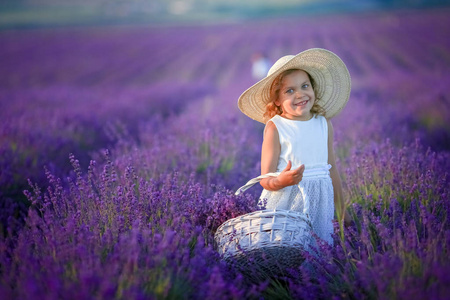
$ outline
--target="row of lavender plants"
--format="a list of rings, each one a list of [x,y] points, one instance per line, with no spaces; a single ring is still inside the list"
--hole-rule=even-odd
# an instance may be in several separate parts
[[[260,22],[237,30],[235,25],[206,28],[168,28],[157,31],[142,28],[75,30],[67,37],[67,31],[9,32],[0,33],[7,46],[0,51],[12,57],[1,76],[6,92],[1,94],[2,116],[2,192],[2,204],[8,208],[2,216],[5,225],[0,242],[0,293],[3,299],[245,299],[444,299],[449,291],[449,175],[450,159],[448,140],[450,46],[446,39],[445,12],[431,12],[424,14],[395,14],[366,16],[364,23],[359,16]],[[309,47],[325,47],[338,53],[348,63],[354,84],[353,94],[345,111],[334,120],[338,161],[353,224],[346,229],[335,223],[334,246],[318,243],[319,255],[307,255],[303,265],[274,277],[255,278],[222,261],[214,248],[213,236],[218,226],[227,219],[256,210],[258,186],[241,196],[235,196],[232,191],[259,173],[259,155],[263,127],[241,116],[236,107],[237,96],[253,82],[249,77],[249,58],[254,50],[264,50],[272,58]],[[26,198],[31,208],[18,210],[15,195],[22,191],[28,177]],[[412,46],[418,41],[427,41],[426,46]],[[33,52],[28,51],[37,43],[43,43]],[[300,31],[308,25],[313,25],[314,30]],[[415,60],[425,53],[426,61]],[[24,220],[13,213],[23,212]],[[76,46],[82,54],[73,54]]]

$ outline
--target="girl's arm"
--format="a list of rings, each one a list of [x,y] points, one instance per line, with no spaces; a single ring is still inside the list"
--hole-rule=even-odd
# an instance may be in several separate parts
[[[332,180],[332,183],[334,191],[334,202],[337,215],[340,220],[344,220],[345,225],[350,225],[350,220],[349,216],[346,212],[344,200],[343,196],[342,185],[338,169],[337,170],[336,164],[333,146],[334,136],[334,130],[331,121],[327,119],[328,129],[328,162],[332,167],[330,170],[330,176]]]
[[[268,122],[265,128],[261,156],[261,174],[266,174],[272,172],[276,172],[279,157],[281,150],[277,128],[273,122]],[[291,162],[289,161],[285,169],[276,177],[270,177],[262,179],[260,183],[265,190],[276,191],[291,185],[297,184],[301,181],[304,169],[304,164],[297,169],[291,170]]]

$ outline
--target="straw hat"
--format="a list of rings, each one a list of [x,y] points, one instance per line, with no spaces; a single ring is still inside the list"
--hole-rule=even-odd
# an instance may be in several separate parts
[[[319,104],[325,111],[325,117],[329,119],[333,117],[341,111],[348,101],[351,88],[351,81],[349,72],[342,60],[335,54],[327,50],[318,48],[314,48],[302,52],[296,55],[290,55],[280,58],[270,69],[267,76],[245,91],[238,99],[238,108],[245,114],[258,122],[265,123],[263,116],[265,112],[266,106],[270,101],[270,88],[273,81],[278,75],[284,71],[291,69],[300,69],[305,71],[311,75],[315,82],[314,90]]]

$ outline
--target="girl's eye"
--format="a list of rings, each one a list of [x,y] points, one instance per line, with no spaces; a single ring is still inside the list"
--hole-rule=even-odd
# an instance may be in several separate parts
[[[286,92],[286,93],[291,94],[295,91],[292,89],[288,89]]]
[[[304,89],[307,89],[309,86],[309,84],[305,84],[301,87]]]

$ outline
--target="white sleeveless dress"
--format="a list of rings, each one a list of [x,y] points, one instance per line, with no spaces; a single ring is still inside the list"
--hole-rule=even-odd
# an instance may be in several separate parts
[[[260,197],[260,203],[267,201],[265,205],[267,209],[282,209],[298,211],[308,215],[312,225],[313,231],[322,239],[332,245],[332,239],[333,227],[332,220],[334,217],[334,198],[332,182],[328,171],[332,167],[328,163],[328,128],[326,119],[322,116],[314,117],[307,121],[300,121],[290,120],[277,115],[270,120],[276,125],[278,132],[281,146],[281,150],[277,168],[277,172],[281,172],[286,167],[289,160],[291,161],[293,170],[303,164],[305,165],[305,170],[301,182],[297,185],[289,186],[277,191],[269,191],[264,189]]]

